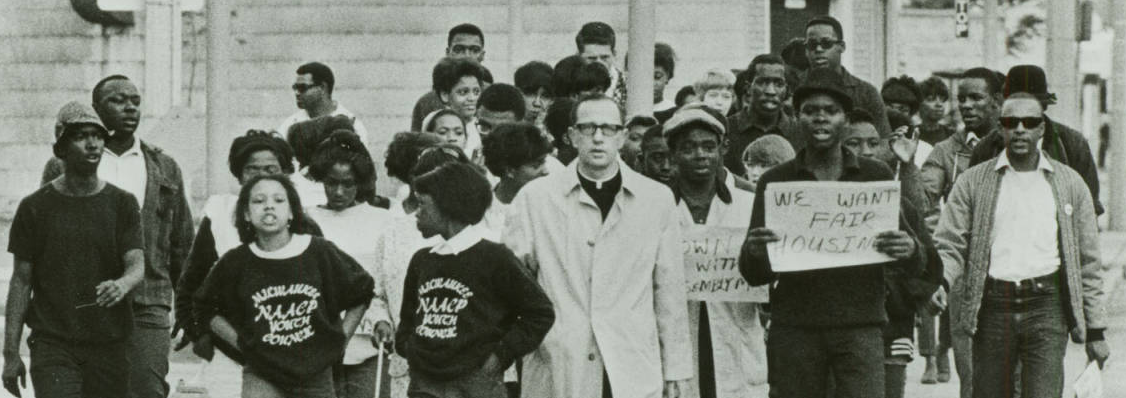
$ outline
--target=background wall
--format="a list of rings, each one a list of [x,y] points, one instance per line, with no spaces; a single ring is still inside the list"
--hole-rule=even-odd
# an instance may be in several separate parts
[[[415,100],[429,89],[432,65],[443,55],[448,28],[463,22],[474,22],[486,32],[486,64],[498,82],[511,82],[514,68],[530,60],[541,60],[552,64],[575,51],[574,35],[584,22],[599,20],[609,23],[618,32],[618,62],[624,66],[627,41],[628,0],[525,0],[520,7],[524,33],[512,36],[509,29],[510,0],[475,0],[239,0],[233,5],[231,81],[235,121],[228,132],[231,137],[249,128],[276,128],[282,119],[296,110],[290,87],[297,65],[315,60],[328,64],[336,73],[335,99],[357,114],[369,130],[375,158],[381,165],[386,145],[393,133],[408,129],[410,112]],[[0,90],[5,93],[0,102],[0,220],[12,217],[19,199],[36,189],[42,167],[48,158],[55,113],[65,101],[90,98],[90,89],[102,77],[119,72],[128,75],[144,90],[144,12],[134,13],[138,25],[128,28],[105,28],[82,20],[65,0],[6,0],[0,4]],[[744,68],[753,55],[768,51],[767,0],[659,0],[657,11],[657,40],[672,44],[679,58],[675,77],[668,87],[668,96],[712,67]],[[148,111],[137,134],[172,154],[186,172],[197,209],[204,201],[206,45],[207,27],[202,14],[185,14],[183,29],[183,105],[160,115]],[[389,193],[392,187],[381,171],[380,192]]]

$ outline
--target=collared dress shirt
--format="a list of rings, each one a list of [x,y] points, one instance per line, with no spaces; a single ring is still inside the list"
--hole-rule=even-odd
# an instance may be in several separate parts
[[[118,155],[106,147],[97,171],[98,177],[134,195],[141,207],[145,202],[145,195],[147,179],[147,169],[144,157],[142,152],[140,139],[134,137],[133,145],[122,154]]]

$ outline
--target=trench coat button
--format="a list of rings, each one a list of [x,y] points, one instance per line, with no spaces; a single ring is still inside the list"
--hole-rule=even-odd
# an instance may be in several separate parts
[[[596,246],[595,245],[595,240],[591,239],[586,242],[590,247]]]
[[[596,359],[596,355],[592,353],[588,355],[588,359],[591,361],[594,361]]]

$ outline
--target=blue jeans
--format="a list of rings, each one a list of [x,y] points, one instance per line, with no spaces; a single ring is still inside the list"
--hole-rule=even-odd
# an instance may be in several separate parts
[[[979,313],[978,329],[973,341],[973,398],[1010,398],[1016,396],[1013,377],[1020,377],[1020,396],[1026,398],[1059,398],[1063,395],[1064,375],[1064,357],[1067,346],[1068,321],[1063,306],[1067,298],[1057,282],[1039,282],[1016,287],[1012,285],[1000,286],[989,281],[986,287]]]

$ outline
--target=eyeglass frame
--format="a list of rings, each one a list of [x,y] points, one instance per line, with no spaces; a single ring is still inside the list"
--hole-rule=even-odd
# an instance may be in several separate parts
[[[844,44],[844,40],[835,40],[824,38],[818,40],[814,40],[806,39],[802,44],[805,49],[809,51],[817,51],[821,49],[828,50],[838,45]],[[815,48],[811,48],[812,45]]]
[[[576,132],[580,135],[586,137],[593,137],[596,133],[600,133],[607,138],[613,138],[622,134],[626,129],[625,125],[615,124],[578,123],[571,126],[572,131]]]

